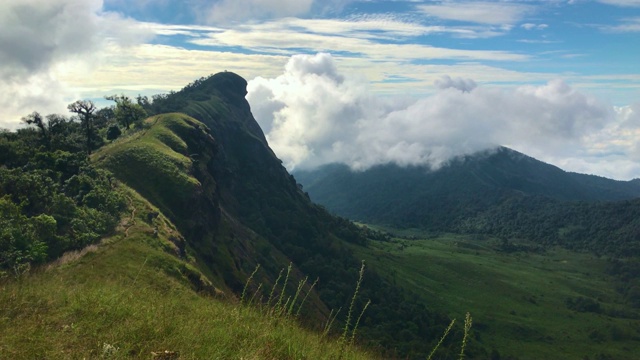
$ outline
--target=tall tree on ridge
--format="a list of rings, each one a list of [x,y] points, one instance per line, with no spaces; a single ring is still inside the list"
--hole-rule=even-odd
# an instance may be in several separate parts
[[[88,155],[91,153],[91,140],[93,129],[93,123],[94,113],[97,109],[94,103],[90,100],[79,100],[67,106],[69,111],[78,115],[84,128],[87,141],[86,146]]]
[[[114,95],[104,97],[108,100],[116,101],[116,107],[114,112],[116,118],[119,123],[127,129],[133,124],[141,122],[145,117],[146,119],[147,114],[143,107],[139,104],[132,101],[128,96],[123,94],[119,95]]]

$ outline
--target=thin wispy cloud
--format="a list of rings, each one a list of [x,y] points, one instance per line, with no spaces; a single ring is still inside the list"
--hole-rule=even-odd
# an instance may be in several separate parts
[[[596,0],[599,2],[605,4],[624,7],[640,7],[640,0]]]
[[[619,24],[615,25],[603,25],[599,28],[604,31],[611,32],[625,33],[630,32],[640,32],[640,15],[639,17],[629,18],[623,19]]]
[[[281,20],[241,26],[219,32],[209,33],[204,37],[188,40],[192,43],[200,46],[223,47],[240,47],[253,51],[272,54],[290,54],[304,50],[309,51],[320,50],[328,52],[357,54],[379,60],[401,59],[405,60],[442,59],[510,61],[522,61],[528,58],[524,55],[505,51],[465,50],[398,42],[376,41],[391,37],[397,40],[401,37],[413,36],[418,33],[433,31],[437,29],[401,23],[387,22],[320,20],[285,19]],[[364,29],[378,28],[375,35]],[[342,31],[333,31],[336,27]]]
[[[266,19],[302,15],[310,11],[314,1],[312,0],[220,0],[212,3],[203,1],[197,7],[198,14],[199,19],[207,23],[214,24],[222,24],[247,20]]]
[[[416,7],[427,15],[435,17],[440,19],[474,23],[495,25],[514,24],[523,19],[528,13],[532,13],[535,9],[533,6],[520,3],[498,2],[464,1],[445,1],[430,5],[420,5]]]

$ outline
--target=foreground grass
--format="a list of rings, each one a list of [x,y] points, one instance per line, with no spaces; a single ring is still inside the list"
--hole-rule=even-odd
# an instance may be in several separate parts
[[[391,242],[374,242],[367,248],[357,248],[355,252],[398,284],[412,289],[432,308],[446,312],[453,318],[461,318],[467,310],[474,315],[475,344],[485,348],[489,353],[513,356],[519,359],[636,359],[640,340],[639,311],[628,306],[614,288],[611,277],[604,274],[605,260],[590,255],[556,249],[543,254],[519,253],[510,254],[495,252],[490,241],[481,241],[464,236],[445,235],[434,238],[409,240],[396,238]],[[578,297],[590,298],[599,303],[603,311],[599,313],[574,311],[567,308],[566,299]],[[418,232],[406,236],[419,236]]]
[[[181,260],[149,244],[158,239],[149,239],[144,233],[133,231],[128,238],[114,238],[71,263],[40,271],[18,280],[5,280],[0,286],[0,357],[10,359],[151,358],[151,352],[168,351],[180,352],[180,359],[362,359],[373,357],[348,346],[343,348],[337,340],[324,338],[319,334],[304,330],[292,319],[267,315],[257,308],[237,304],[230,301],[196,294],[180,274],[185,268]]]

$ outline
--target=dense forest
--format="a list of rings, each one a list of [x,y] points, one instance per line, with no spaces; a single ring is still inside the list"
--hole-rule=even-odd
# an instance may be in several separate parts
[[[59,257],[66,251],[80,249],[97,241],[102,237],[113,231],[126,207],[126,200],[117,190],[117,180],[107,171],[95,167],[89,160],[88,153],[105,143],[100,133],[105,133],[110,120],[105,116],[112,112],[110,108],[92,114],[89,120],[54,115],[42,116],[35,112],[22,119],[29,126],[13,132],[1,131],[0,136],[0,250],[0,269],[4,274],[25,272],[31,267]]]

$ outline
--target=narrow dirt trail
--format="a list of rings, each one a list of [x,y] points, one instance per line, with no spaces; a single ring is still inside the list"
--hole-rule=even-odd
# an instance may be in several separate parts
[[[133,201],[130,196],[126,196],[129,202],[129,205],[132,209],[129,221],[125,227],[125,238],[129,236],[128,230],[135,224],[135,217],[136,209],[134,205],[133,206]]]

